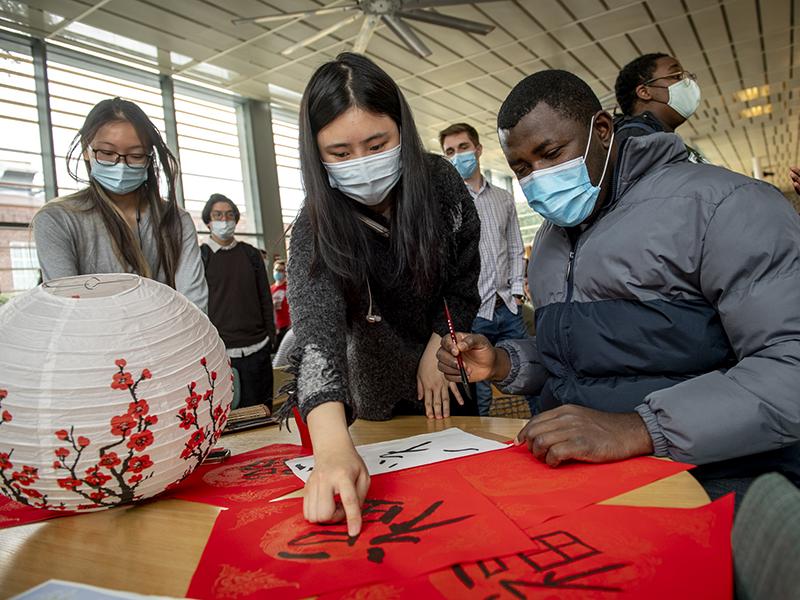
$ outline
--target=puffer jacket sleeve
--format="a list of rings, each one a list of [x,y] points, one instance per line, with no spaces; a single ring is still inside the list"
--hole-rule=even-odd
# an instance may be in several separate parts
[[[656,454],[697,464],[702,464],[775,449],[797,442],[800,438],[800,218],[777,190],[768,184],[752,181],[739,186],[717,206],[705,232],[700,275],[701,288],[706,298],[717,310],[738,362],[728,370],[711,372],[666,389],[651,393],[636,410],[642,417],[653,439]]]
[[[516,340],[503,340],[497,344],[497,348],[504,350],[508,353],[511,365],[511,370],[505,379],[495,383],[498,388],[509,394],[515,394],[536,395],[540,394],[549,374],[541,361],[535,337]]]
[[[323,403],[332,401],[344,403],[349,423],[355,419],[354,405],[348,390],[346,303],[341,292],[328,272],[322,268],[311,273],[314,241],[310,222],[304,210],[293,226],[287,270],[288,281],[287,294],[295,338],[295,348],[290,357],[290,370],[295,376],[295,381],[289,385],[289,398],[279,416],[288,416],[288,410],[297,405],[304,421],[310,411]]]

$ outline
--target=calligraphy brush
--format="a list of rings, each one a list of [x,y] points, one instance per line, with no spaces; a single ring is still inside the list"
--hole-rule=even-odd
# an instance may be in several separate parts
[[[456,358],[458,365],[461,378],[461,382],[466,396],[472,402],[467,375],[460,351]],[[445,298],[443,299],[444,303],[445,314],[452,342],[457,346],[457,340],[451,315]]]

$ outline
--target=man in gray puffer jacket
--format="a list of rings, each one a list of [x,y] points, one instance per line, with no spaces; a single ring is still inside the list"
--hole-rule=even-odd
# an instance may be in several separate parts
[[[693,472],[714,498],[727,491],[743,492],[750,480],[763,471],[781,471],[799,484],[800,478],[800,219],[780,192],[772,186],[715,166],[689,163],[683,142],[673,134],[659,133],[614,143],[612,121],[586,83],[568,72],[551,70],[531,75],[515,86],[500,110],[497,123],[504,152],[531,205],[548,219],[535,238],[529,270],[529,283],[535,307],[537,338],[502,342],[495,349],[481,336],[460,333],[458,346],[473,380],[492,379],[508,393],[540,394],[541,410],[519,433],[518,442],[527,444],[535,456],[553,466],[568,460],[605,462],[649,453],[701,465]],[[439,354],[440,368],[454,382],[458,377],[452,345],[447,337]]]

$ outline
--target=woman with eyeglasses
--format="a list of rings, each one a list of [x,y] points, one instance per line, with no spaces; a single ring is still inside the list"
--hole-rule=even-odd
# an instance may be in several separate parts
[[[312,523],[347,519],[350,535],[359,533],[361,522],[360,508],[369,487],[369,475],[347,432],[353,419],[385,420],[399,414],[426,414],[430,418],[446,416],[462,407],[450,403],[448,383],[437,369],[436,352],[448,328],[444,307],[446,300],[456,328],[469,328],[480,304],[478,292],[480,223],[473,202],[456,170],[444,158],[425,153],[407,103],[395,82],[377,65],[361,55],[346,53],[317,69],[307,85],[300,108],[300,159],[306,198],[291,235],[287,290],[296,346],[289,360],[297,381],[282,414],[296,406],[308,425],[314,448],[315,468],[305,488],[304,514]],[[464,410],[477,415],[477,405],[468,401]]]
[[[68,172],[77,181],[81,181],[77,174],[78,161],[83,160],[89,175],[88,186],[76,193],[48,202],[33,219],[33,230],[44,281],[62,277],[94,273],[131,272],[165,283],[180,292],[205,312],[207,308],[207,293],[195,228],[189,213],[178,207],[175,190],[178,165],[155,126],[139,106],[130,101],[114,98],[101,101],[90,111],[67,153]],[[162,175],[167,188],[163,198],[159,180]]]
[[[640,56],[629,63],[620,71],[615,83],[615,93],[621,115],[615,117],[615,135],[619,145],[627,138],[661,132],[672,133],[692,116],[700,106],[701,92],[694,74],[684,70],[678,60],[666,54],[660,53],[653,53]],[[707,162],[700,152],[688,146],[689,159],[693,162]]]

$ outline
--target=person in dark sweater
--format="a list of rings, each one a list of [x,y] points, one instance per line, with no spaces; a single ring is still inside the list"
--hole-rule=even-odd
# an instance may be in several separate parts
[[[289,360],[296,379],[282,414],[297,406],[310,429],[316,465],[305,492],[304,514],[312,523],[347,519],[349,533],[356,536],[361,526],[360,506],[369,488],[369,475],[348,434],[347,426],[355,419],[384,420],[405,412],[447,417],[451,410],[447,381],[437,368],[436,353],[442,336],[449,334],[443,306],[446,300],[456,328],[471,326],[481,301],[478,292],[480,224],[475,207],[458,173],[444,158],[425,153],[408,105],[394,81],[368,58],[346,52],[317,70],[305,90],[300,111],[300,161],[307,198],[292,231],[288,270],[288,295],[296,346]],[[477,415],[474,401],[462,409]],[[333,498],[340,495],[341,507]]]
[[[202,212],[203,221],[210,229],[210,237],[200,246],[209,292],[209,317],[224,342],[233,367],[238,371],[241,388],[240,407],[264,404],[272,408],[273,377],[270,354],[275,337],[275,332],[272,299],[264,263],[258,250],[252,246],[235,238],[234,232],[240,217],[238,206],[222,194],[212,194]]]
[[[628,138],[662,132],[672,133],[692,116],[700,105],[701,93],[694,74],[684,70],[677,59],[662,53],[650,53],[638,57],[624,66],[618,75],[615,84],[615,94],[621,115],[615,116],[614,122],[616,139],[619,145]],[[690,161],[697,163],[707,162],[700,152],[686,145]]]

